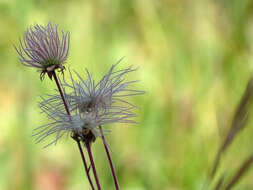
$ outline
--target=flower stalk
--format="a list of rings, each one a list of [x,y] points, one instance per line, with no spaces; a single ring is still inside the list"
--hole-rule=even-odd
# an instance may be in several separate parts
[[[113,177],[114,182],[115,186],[115,189],[118,190],[119,190],[119,186],[118,182],[114,168],[110,154],[106,141],[104,136],[103,131],[101,126],[99,126],[101,137],[103,141],[104,146],[106,151],[107,156],[110,166]]]
[[[88,180],[92,189],[93,190],[95,190],[94,186],[89,173],[89,168],[87,167],[87,163],[81,146],[80,143],[80,139],[79,141],[78,137],[73,137],[73,138],[77,143],[79,150],[86,173]],[[67,105],[66,100],[63,93],[61,86],[57,77],[55,71],[53,71],[52,74],[57,86],[59,92],[61,97],[64,104],[65,109],[68,115],[70,115],[69,109]]]
[[[70,114],[69,109],[66,102],[62,89],[58,79],[54,70],[53,72],[52,70],[52,74],[57,86],[59,92],[61,97],[66,111],[69,116]]]
[[[101,188],[100,184],[96,170],[95,165],[93,158],[92,152],[91,149],[91,143],[88,142],[85,144],[87,149],[91,164],[94,176],[97,186],[98,190],[101,190]]]

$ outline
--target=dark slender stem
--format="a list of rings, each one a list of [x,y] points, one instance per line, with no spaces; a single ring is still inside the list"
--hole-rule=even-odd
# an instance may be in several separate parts
[[[114,168],[110,154],[106,141],[104,136],[103,131],[101,126],[99,126],[100,132],[103,142],[104,146],[106,151],[107,157],[109,161],[110,166],[113,177],[116,190],[119,190],[119,186],[115,172]]]
[[[83,151],[79,140],[76,140],[76,141],[78,145],[79,150],[82,158],[84,167],[86,171],[87,177],[91,186],[92,190],[95,190],[93,183],[89,174],[89,172],[90,168],[87,167],[87,163],[85,159]]]
[[[91,164],[93,171],[94,176],[97,186],[98,190],[101,190],[101,188],[97,174],[94,161],[93,159],[92,150],[91,152],[91,147],[90,143],[86,143],[86,145],[87,149]]]
[[[85,159],[83,151],[79,141],[78,138],[72,138],[77,142],[80,153],[82,158],[83,164],[85,168],[86,174],[92,189],[93,190],[95,190],[94,186],[91,179],[89,172],[89,168],[87,167],[87,163]],[[54,80],[55,80],[57,87],[61,97],[64,104],[65,109],[67,114],[70,115],[69,109],[66,102],[65,98],[63,94],[63,92],[58,79],[56,75],[55,71],[52,71]]]
[[[57,77],[55,71],[51,71],[53,72],[53,76],[59,91],[64,104],[65,109],[68,115],[70,115],[70,114],[66,101],[62,91],[62,89],[59,82]]]

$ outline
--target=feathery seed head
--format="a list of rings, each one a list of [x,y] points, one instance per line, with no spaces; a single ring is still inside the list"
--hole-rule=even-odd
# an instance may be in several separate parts
[[[27,29],[24,36],[23,41],[21,39],[18,47],[14,46],[16,50],[19,55],[19,58],[22,64],[29,67],[33,67],[39,69],[41,72],[40,78],[43,79],[45,74],[47,73],[51,80],[52,78],[52,72],[56,69],[60,69],[61,72],[63,72],[64,68],[63,64],[67,59],[69,53],[70,33],[68,32],[64,33],[62,30],[61,38],[58,32],[58,26],[48,23],[49,24],[45,27],[37,24]]]
[[[48,103],[41,103],[40,106],[42,113],[46,114],[47,118],[49,119],[49,123],[46,124],[39,127],[35,129],[33,135],[37,138],[35,139],[36,143],[40,143],[41,142],[48,137],[54,134],[56,135],[55,139],[52,141],[47,145],[45,146],[48,146],[54,143],[56,144],[60,138],[61,138],[65,135],[69,136],[69,134],[76,134],[78,138],[84,142],[94,142],[99,133],[97,126],[101,123],[97,122],[102,120],[98,116],[90,114],[75,114],[72,116],[70,116],[64,112],[54,107],[52,104]]]
[[[64,96],[67,104],[70,109],[72,116],[68,116],[65,112],[65,109],[60,95],[49,95],[48,99],[43,98],[39,105],[43,113],[45,113],[51,121],[50,123],[38,128],[39,132],[35,134],[37,137],[37,142],[39,142],[48,136],[54,133],[56,134],[56,139],[52,142],[57,142],[62,135],[61,134],[72,132],[73,138],[78,139],[86,143],[94,142],[99,135],[99,126],[102,126],[113,123],[137,123],[132,119],[136,117],[133,111],[136,107],[125,99],[130,96],[139,95],[145,93],[142,91],[130,89],[131,84],[138,81],[127,81],[126,76],[127,74],[136,70],[136,69],[129,68],[115,71],[116,64],[110,68],[108,73],[96,84],[90,73],[86,69],[87,77],[86,81],[77,73],[75,73],[79,80],[74,80],[71,74],[71,83],[66,82],[66,80],[63,81]]]
[[[80,81],[75,81],[71,74],[72,84],[68,84],[65,80],[63,84],[65,87],[70,89],[71,93],[67,94],[67,98],[69,99],[72,109],[78,109],[80,113],[83,112],[105,112],[108,110],[123,110],[131,108],[132,110],[135,106],[127,101],[126,98],[135,95],[140,95],[144,93],[143,91],[135,90],[131,89],[130,86],[133,82],[134,83],[138,81],[127,81],[126,76],[128,73],[136,71],[136,69],[129,68],[115,71],[115,67],[117,66],[119,62],[112,66],[106,75],[104,75],[100,81],[96,83],[92,76],[86,68],[87,78],[85,81],[78,73],[75,73],[79,80]]]

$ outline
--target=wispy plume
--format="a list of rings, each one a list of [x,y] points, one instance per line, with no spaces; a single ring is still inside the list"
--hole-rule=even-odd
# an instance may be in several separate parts
[[[78,80],[74,80],[72,74],[70,73],[71,77],[71,81],[69,84],[65,79],[63,83],[64,89],[64,95],[67,104],[71,111],[71,117],[65,113],[64,109],[65,109],[60,95],[55,94],[51,95],[47,98],[43,98],[39,105],[43,113],[45,113],[52,122],[39,128],[40,132],[34,135],[38,135],[37,142],[39,142],[48,136],[54,133],[56,134],[56,138],[54,142],[57,142],[62,135],[66,132],[73,131],[77,134],[81,141],[86,142],[88,136],[93,136],[87,140],[93,143],[99,135],[99,127],[113,123],[136,123],[133,118],[137,115],[133,112],[136,107],[125,99],[130,96],[143,94],[145,92],[142,91],[130,89],[130,84],[138,81],[127,81],[125,76],[128,73],[136,70],[129,68],[116,71],[114,70],[117,63],[110,68],[108,73],[104,75],[98,83],[95,83],[90,72],[86,69],[87,78],[85,79],[75,72]],[[69,93],[65,92],[69,90]]]
[[[61,31],[61,36],[59,33],[57,25],[50,23],[46,26],[38,25],[31,26],[25,31],[24,38],[20,40],[19,46],[14,46],[16,50],[19,55],[19,58],[22,64],[29,67],[33,67],[38,69],[41,73],[40,78],[43,79],[45,74],[47,73],[51,80],[52,78],[52,71],[59,68],[62,72],[64,69],[63,63],[67,60],[69,52],[70,37],[70,33]]]
[[[119,62],[113,65],[105,75],[96,83],[89,71],[86,68],[86,79],[82,78],[76,71],[75,73],[79,81],[74,80],[71,74],[71,83],[64,82],[63,86],[70,89],[70,93],[66,95],[71,105],[70,106],[72,110],[78,109],[80,113],[83,112],[105,112],[113,110],[121,111],[136,108],[136,106],[130,103],[127,98],[131,96],[140,95],[144,93],[144,91],[136,90],[131,88],[131,84],[138,82],[138,81],[127,81],[127,75],[137,70],[130,67],[125,69],[115,70],[116,66],[120,63]]]

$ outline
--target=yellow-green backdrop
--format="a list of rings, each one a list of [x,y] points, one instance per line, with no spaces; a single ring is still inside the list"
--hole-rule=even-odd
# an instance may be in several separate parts
[[[245,0],[181,0],[102,0],[96,1],[72,0],[0,0],[0,190],[76,190],[89,189],[78,150],[73,140],[62,140],[59,144],[43,149],[43,144],[35,144],[31,135],[34,128],[46,122],[36,105],[40,96],[54,92],[55,84],[47,78],[42,83],[39,78],[39,72],[21,65],[13,46],[23,34],[27,27],[34,24],[46,24],[50,21],[59,25],[60,29],[71,32],[70,54],[66,65],[84,75],[87,67],[96,78],[100,77],[115,63],[121,58],[125,57],[119,67],[123,68],[132,65],[139,68],[137,72],[128,77],[141,81],[134,88],[147,91],[145,95],[130,99],[139,107],[137,111],[137,125],[110,125],[111,133],[107,135],[121,190],[194,190],[201,189],[206,180],[218,147],[224,138],[234,112],[253,70],[253,1]],[[246,157],[253,151],[253,125],[251,118],[246,128],[242,131],[225,156],[222,163],[222,171],[229,177]],[[96,165],[103,189],[110,190],[114,188],[110,170],[102,143],[99,138],[93,146]],[[234,189],[247,190],[253,189],[253,169],[249,171]]]

